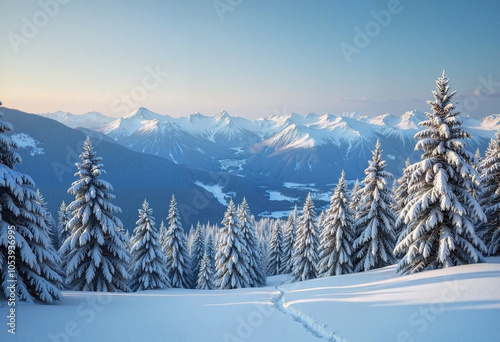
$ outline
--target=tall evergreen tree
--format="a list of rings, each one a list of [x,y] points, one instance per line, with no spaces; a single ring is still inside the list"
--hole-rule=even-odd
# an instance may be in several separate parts
[[[220,237],[217,248],[217,252],[215,260],[216,264],[216,273],[215,277],[216,287],[223,289],[231,289],[249,287],[252,281],[249,276],[250,255],[245,244],[244,235],[240,228],[232,199],[231,199],[222,222],[223,226],[220,231]]]
[[[131,242],[132,266],[132,278],[130,286],[133,291],[139,291],[153,289],[161,289],[170,287],[170,282],[167,276],[166,263],[165,257],[161,249],[159,242],[159,235],[156,229],[155,221],[153,215],[153,210],[149,207],[149,203],[145,200],[139,212],[139,219],[136,223],[136,227],[134,230],[134,235]]]
[[[212,290],[215,288],[214,281],[215,283],[214,273],[215,273],[213,260],[210,260],[210,254],[207,248],[204,252],[200,265],[200,269],[199,269],[196,289],[207,290]]]
[[[211,235],[209,235],[206,244],[206,248],[208,255],[210,261],[211,259],[214,263],[214,268],[215,266],[215,262],[216,250],[213,236]]]
[[[361,199],[362,189],[361,187],[358,179],[356,179],[355,183],[351,191],[351,200],[350,207],[354,213],[355,215],[355,219],[357,219],[357,215],[358,211],[359,203]]]
[[[385,171],[386,166],[386,162],[382,160],[380,147],[380,143],[377,139],[375,150],[372,153],[373,157],[365,171],[366,176],[363,182],[364,185],[358,209],[357,221],[355,227],[358,236],[354,242],[353,247],[355,251],[354,257],[355,261],[354,271],[356,272],[369,270],[386,266],[396,262],[392,252],[394,248],[395,240],[394,230],[395,222],[395,216],[392,210],[393,201],[391,189],[387,186],[387,179],[392,178],[392,174]]]
[[[267,278],[268,259],[267,246],[265,242],[266,241],[260,240],[259,243],[259,257],[261,261],[262,272]]]
[[[483,258],[481,252],[485,250],[484,243],[476,236],[475,225],[484,220],[485,216],[473,193],[479,189],[479,176],[472,165],[475,159],[472,153],[465,150],[463,140],[472,137],[462,126],[452,102],[455,92],[449,93],[449,80],[444,73],[436,82],[437,91],[433,91],[435,102],[427,101],[433,111],[426,113],[428,119],[419,124],[424,128],[414,136],[418,139],[415,149],[423,151],[421,161],[411,165],[408,172],[411,176],[408,188],[408,201],[398,218],[408,225],[394,252],[404,254],[398,265],[398,271],[404,274],[470,263],[481,262]]]
[[[500,256],[500,130],[496,135],[496,140],[492,140],[489,145],[485,158],[483,159],[480,167],[482,170],[481,181],[483,189],[481,195],[481,205],[486,215],[487,221],[479,225],[478,234],[482,239],[486,245],[487,249],[487,255],[494,256]]]
[[[249,254],[249,276],[251,281],[250,286],[254,287],[263,286],[266,284],[266,276],[262,269],[262,263],[260,258],[258,245],[254,229],[254,220],[250,213],[249,207],[245,197],[239,207],[237,215],[241,231],[243,234],[243,240]]]
[[[58,230],[56,226],[55,221],[52,215],[48,210],[46,200],[38,188],[36,192],[39,199],[39,203],[42,207],[45,213],[45,217],[44,217],[47,228],[51,239],[52,245],[55,250],[58,250],[60,247],[60,236]]]
[[[283,238],[283,249],[282,268],[279,272],[282,274],[292,273],[293,261],[293,256],[294,244],[296,236],[297,222],[297,208],[296,204],[294,210],[290,213],[287,221],[284,227]]]
[[[68,229],[67,224],[70,221],[71,217],[71,212],[68,211],[67,208],[65,201],[63,201],[58,212],[58,227],[61,245],[62,246],[67,238],[71,235],[71,231]]]
[[[49,303],[61,299],[62,279],[60,275],[60,257],[53,247],[50,238],[48,228],[45,221],[46,213],[40,204],[40,200],[33,188],[36,186],[30,177],[15,170],[15,166],[21,163],[21,157],[13,150],[18,148],[17,144],[12,140],[8,134],[13,131],[13,127],[9,122],[0,121],[0,244],[0,281],[3,293],[7,298],[10,293],[11,280],[16,280],[16,300],[30,302],[37,300]],[[0,119],[4,114],[0,112]],[[8,238],[13,235],[15,239]],[[14,268],[12,273],[12,263]]]
[[[105,172],[101,163],[102,158],[97,157],[89,137],[88,136],[83,145],[83,151],[80,156],[82,162],[76,164],[78,171],[75,175],[80,178],[73,183],[67,192],[75,196],[75,200],[70,203],[66,209],[72,212],[72,217],[67,226],[71,231],[71,235],[61,248],[61,254],[66,256],[66,282],[71,289],[79,291],[98,291],[105,292],[126,291],[130,290],[127,284],[130,276],[127,270],[130,259],[130,255],[127,246],[129,241],[123,232],[122,222],[113,214],[121,212],[120,208],[109,202],[116,197],[111,193],[113,188],[110,183],[100,178]]]
[[[346,184],[344,171],[342,171],[338,184],[330,200],[330,205],[326,212],[326,216],[324,222],[324,226],[321,237],[321,245],[320,260],[318,268],[318,272],[321,277],[352,273],[353,269],[352,255],[353,253],[353,244],[355,237],[353,228],[355,223],[354,218],[354,213],[350,207],[350,201]]]
[[[283,248],[282,250],[283,241],[280,220],[276,220],[273,226],[271,239],[269,247],[268,258],[268,264],[267,275],[270,276],[279,275],[282,268],[283,262]]]
[[[166,237],[167,227],[166,229],[163,219],[160,224],[159,231],[159,240],[160,246],[162,246],[164,245],[165,235]]]
[[[308,193],[304,204],[297,231],[297,235],[294,248],[292,275],[292,281],[300,281],[317,278],[317,267],[319,256],[318,254],[319,244],[316,225],[316,215],[314,209],[314,204],[311,198],[311,194]]]
[[[326,215],[325,211],[321,211],[319,215],[317,220],[317,224],[318,236],[321,235],[322,232],[324,227],[324,223],[326,216]]]
[[[392,193],[394,193],[395,207],[394,211],[397,218],[407,203],[408,197],[408,187],[410,176],[409,172],[409,168],[411,164],[409,158],[405,160],[405,168],[403,169],[402,176],[395,182],[397,185],[396,190]],[[405,229],[405,223],[401,220],[396,220],[395,227],[395,235],[397,243],[400,242],[399,238],[401,234]]]
[[[171,286],[175,288],[189,288],[192,278],[187,239],[182,227],[176,201],[173,194],[170,204],[168,219],[169,227],[165,235],[164,243],[162,249],[166,257],[167,275],[171,282]]]
[[[198,275],[200,269],[201,261],[205,252],[205,232],[200,223],[198,222],[193,236],[193,240],[191,248],[191,257],[190,255],[192,271],[193,279],[193,288],[196,288]]]
[[[476,170],[479,175],[483,174],[482,173],[482,168],[481,166],[483,159],[481,155],[480,149],[478,148],[477,147],[475,154],[476,161],[475,161],[472,165]]]

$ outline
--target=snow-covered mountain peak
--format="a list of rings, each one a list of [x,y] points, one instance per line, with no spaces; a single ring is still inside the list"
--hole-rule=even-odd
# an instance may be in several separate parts
[[[386,125],[393,126],[402,119],[400,118],[388,113],[387,113],[377,116],[376,116],[370,119],[369,122],[374,125]]]
[[[229,122],[231,119],[232,118],[226,111],[222,110],[213,117],[216,119],[216,122],[220,122],[222,121]]]
[[[150,120],[154,119],[165,118],[166,119],[171,117],[168,116],[159,114],[152,111],[144,107],[139,107],[138,109],[123,117],[124,119],[128,119],[135,118],[143,120]]]

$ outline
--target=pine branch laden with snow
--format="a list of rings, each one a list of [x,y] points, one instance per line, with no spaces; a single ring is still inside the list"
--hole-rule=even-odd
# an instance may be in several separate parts
[[[282,250],[283,240],[280,220],[276,220],[274,225],[272,229],[272,234],[270,243],[269,247],[268,258],[268,262],[267,275],[270,276],[279,275],[281,270],[283,266],[283,248]]]
[[[350,201],[347,189],[344,170],[342,172],[338,184],[330,199],[330,205],[326,212],[321,236],[320,253],[320,261],[318,267],[318,275],[322,277],[352,273],[353,271],[353,263],[352,259],[353,249],[353,244],[355,237],[353,228],[355,223],[354,217],[354,213],[350,207]]]
[[[254,228],[255,224],[255,221],[251,214],[246,198],[243,199],[238,209],[237,217],[243,237],[244,244],[249,252],[249,268],[248,272],[251,281],[250,286],[255,287],[265,286],[267,280],[265,271],[263,268],[261,259],[259,253],[259,248]]]
[[[311,198],[311,194],[308,193],[304,204],[297,231],[296,241],[294,245],[294,249],[292,275],[292,281],[301,281],[316,278],[318,274],[317,271],[317,267],[319,256],[318,254],[319,244],[316,225],[316,215],[314,209],[314,204]]]
[[[487,249],[487,255],[492,256],[500,256],[500,131],[496,133],[496,140],[491,140],[486,153],[485,158],[481,161],[480,168],[482,172],[481,176],[482,192],[480,195],[480,202],[486,216],[487,221],[479,225],[477,234],[485,242]]]
[[[159,243],[159,235],[156,229],[155,221],[153,215],[153,210],[149,207],[149,203],[145,200],[139,212],[139,219],[136,223],[136,227],[134,230],[134,235],[131,242],[132,266],[132,277],[130,287],[133,291],[139,291],[153,289],[162,289],[170,287],[170,281],[167,275],[166,260]]]
[[[207,248],[204,252],[200,265],[197,282],[196,289],[205,290],[213,290],[215,287],[215,280],[214,275],[215,277],[215,272],[213,260],[210,260],[210,254]]]
[[[250,264],[250,254],[245,244],[244,236],[235,212],[234,204],[231,198],[222,223],[223,226],[220,231],[220,238],[217,248],[217,252],[215,260],[216,266],[216,273],[215,277],[216,287],[220,289],[230,289],[250,287],[252,282],[249,272]]]
[[[476,161],[474,155],[464,149],[465,145],[463,141],[472,137],[462,126],[452,102],[455,92],[449,93],[449,80],[444,73],[436,82],[437,91],[433,91],[435,102],[427,101],[433,110],[425,115],[429,118],[419,124],[423,129],[414,136],[418,139],[415,149],[423,151],[421,160],[408,168],[409,179],[407,203],[397,218],[407,225],[394,252],[404,254],[398,265],[398,272],[405,274],[483,261],[484,244],[475,232],[475,226],[486,219],[485,214],[473,194],[479,190],[479,177],[473,165]]]
[[[166,232],[164,242],[162,249],[166,257],[167,275],[171,282],[171,286],[175,288],[189,288],[192,281],[191,267],[187,242],[187,239],[182,227],[176,201],[173,194],[170,204],[168,219],[167,217],[169,226]]]
[[[198,221],[193,237],[193,241],[191,246],[191,250],[190,257],[192,269],[191,273],[193,276],[192,283],[192,287],[195,288],[197,284],[197,276],[200,270],[201,261],[205,252],[205,242],[206,238],[205,236],[205,232],[200,223]]]
[[[286,223],[285,223],[283,231],[283,248],[282,267],[280,271],[281,274],[287,274],[292,272],[293,262],[293,248],[296,237],[297,221],[297,207],[296,204],[294,210],[290,213]]]
[[[386,166],[386,162],[382,160],[380,145],[378,139],[375,149],[372,153],[373,157],[365,171],[366,176],[363,182],[363,188],[361,198],[358,209],[357,220],[355,226],[355,230],[358,235],[353,245],[354,251],[354,272],[366,271],[386,266],[396,262],[392,252],[394,248],[395,238],[394,234],[395,218],[392,208],[394,203],[391,190],[387,184],[387,179],[392,178],[392,174],[385,171]]]
[[[41,200],[33,189],[35,185],[32,178],[15,170],[15,166],[21,163],[21,157],[11,149],[17,149],[17,145],[13,141],[8,134],[13,131],[12,125],[7,122],[0,121],[0,259],[0,282],[3,294],[7,299],[11,291],[7,288],[13,284],[10,280],[16,280],[16,300],[28,302],[38,301],[49,303],[62,299],[61,291],[63,287],[60,267],[61,261],[59,256],[53,247],[46,221],[47,213],[41,204]],[[9,248],[9,231],[14,233],[10,235],[15,237],[15,249]],[[14,259],[14,272],[9,272],[9,260],[11,265]],[[0,119],[4,114],[0,112]]]
[[[120,208],[109,202],[116,197],[111,193],[113,189],[110,183],[100,178],[105,172],[101,163],[102,158],[97,157],[89,137],[88,136],[83,145],[83,151],[80,155],[81,163],[77,163],[78,172],[74,175],[79,177],[67,191],[76,197],[67,207],[72,216],[66,227],[71,230],[71,236],[66,239],[59,253],[66,256],[66,282],[70,289],[79,291],[122,292],[130,291],[128,284],[130,277],[128,270],[130,259],[128,248],[129,241],[123,231],[122,222],[113,214],[121,212]]]
[[[357,219],[357,216],[359,204],[361,197],[362,189],[361,187],[358,179],[356,179],[355,183],[351,191],[351,200],[350,207],[352,211],[353,211],[355,215],[355,219]]]

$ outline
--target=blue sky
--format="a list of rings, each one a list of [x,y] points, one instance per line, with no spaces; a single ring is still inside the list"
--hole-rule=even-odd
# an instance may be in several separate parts
[[[203,0],[197,1],[105,1],[51,0],[30,1],[0,0],[0,97],[5,106],[32,112],[68,111],[77,114],[95,110],[111,116],[121,116],[142,105],[159,113],[177,116],[200,112],[209,116],[223,109],[234,115],[252,118],[295,111],[299,114],[354,111],[369,115],[389,112],[397,116],[410,109],[428,110],[425,100],[431,99],[434,82],[444,68],[450,77],[452,88],[459,92],[458,103],[464,113],[478,116],[500,113],[500,3],[496,1],[326,1]]]

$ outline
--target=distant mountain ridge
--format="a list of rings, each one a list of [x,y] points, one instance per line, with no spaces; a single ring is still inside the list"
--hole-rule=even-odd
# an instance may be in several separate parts
[[[47,114],[43,114],[65,124],[99,131],[124,146],[133,150],[163,157],[175,163],[210,171],[226,171],[241,176],[264,180],[269,177],[282,182],[314,183],[322,185],[331,183],[344,168],[349,179],[361,178],[376,140],[380,139],[385,158],[389,160],[388,170],[398,175],[407,157],[416,160],[419,155],[414,149],[416,132],[420,130],[419,123],[427,118],[424,113],[417,111],[408,111],[399,116],[388,114],[370,117],[358,113],[328,114],[320,115],[313,113],[304,116],[294,113],[286,115],[276,115],[252,120],[233,116],[224,111],[212,116],[206,116],[199,113],[177,118],[156,113],[142,107],[126,116],[115,119],[91,113],[85,114],[81,117]],[[489,141],[500,127],[500,114],[494,114],[478,120],[470,117],[462,117],[464,127],[474,135],[473,139],[466,143],[472,152],[478,147],[483,153]],[[97,123],[104,123],[97,128]]]

